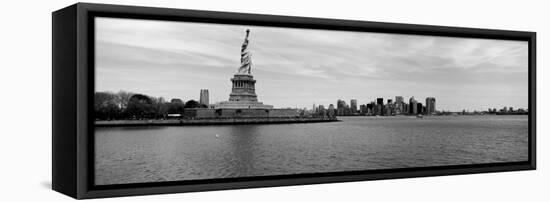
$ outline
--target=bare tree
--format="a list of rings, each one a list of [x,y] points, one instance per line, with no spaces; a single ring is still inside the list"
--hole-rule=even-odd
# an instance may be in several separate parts
[[[134,93],[121,90],[116,94],[116,101],[119,106],[122,110],[126,109],[129,101],[132,96]]]

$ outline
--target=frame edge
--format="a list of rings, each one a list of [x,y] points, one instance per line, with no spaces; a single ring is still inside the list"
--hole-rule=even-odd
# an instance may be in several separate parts
[[[56,191],[74,198],[77,198],[77,170],[76,172],[77,161],[76,149],[79,146],[76,141],[76,88],[75,88],[77,81],[75,76],[76,72],[76,55],[77,47],[76,40],[77,24],[76,20],[77,4],[52,12],[52,189]]]

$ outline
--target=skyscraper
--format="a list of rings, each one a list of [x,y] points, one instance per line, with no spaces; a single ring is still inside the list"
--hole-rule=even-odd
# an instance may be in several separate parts
[[[415,96],[412,96],[409,101],[409,108],[410,114],[416,114],[418,113],[417,102],[414,97]]]
[[[400,103],[404,103],[404,98],[401,96],[396,96],[395,98],[395,102],[399,104]]]
[[[383,98],[377,98],[377,105],[383,105]]]
[[[361,104],[359,110],[360,108],[360,114],[362,115],[366,115],[368,112],[367,105],[365,104]]]
[[[319,111],[324,111],[325,109],[324,105],[319,105],[318,108]]]
[[[339,116],[343,116],[345,112],[346,104],[344,100],[342,100],[338,99],[337,102],[337,111],[336,115]]]
[[[329,104],[328,111],[328,113],[327,113],[329,117],[331,117],[335,116],[335,111],[336,111],[333,104]]]
[[[201,89],[200,92],[200,99],[199,103],[204,105],[209,106],[209,94],[208,89]]]
[[[326,110],[324,106],[325,105],[319,105],[317,108],[316,114],[317,113],[318,115],[325,116],[326,114]]]
[[[426,112],[424,112],[428,115],[431,115],[436,113],[436,109],[435,105],[436,101],[434,97],[427,97],[426,100],[426,104],[425,102],[426,108]]]
[[[384,108],[383,99],[384,98],[377,98],[376,103],[376,113],[374,114],[379,115],[383,115]]]
[[[374,113],[375,102],[370,102],[372,103],[368,103],[367,106],[367,113],[368,115],[372,115],[376,113]]]
[[[393,115],[394,113],[394,104],[392,99],[387,99],[387,104],[385,108],[385,113],[383,114],[388,115]]]
[[[395,113],[397,114],[401,114],[403,113],[405,109],[404,108],[404,98],[401,96],[396,96],[395,99]]]
[[[337,107],[335,108],[339,109],[340,108],[344,108],[346,104],[345,101],[338,99],[337,102]]]
[[[357,107],[357,100],[355,99],[351,99],[350,102],[351,114],[357,113],[358,108]]]

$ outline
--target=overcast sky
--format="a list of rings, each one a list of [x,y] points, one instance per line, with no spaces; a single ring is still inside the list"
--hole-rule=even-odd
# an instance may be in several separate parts
[[[513,41],[355,32],[236,25],[232,25],[107,18],[96,18],[96,91],[129,91],[167,99],[178,98],[185,100],[199,99],[200,89],[209,89],[211,103],[228,100],[231,89],[230,79],[240,65],[240,51],[246,29],[250,29],[249,48],[252,54],[252,74],[257,81],[256,86],[259,101],[279,107],[311,107],[313,103],[326,105],[335,104],[337,99],[343,99],[349,104],[349,99],[357,99],[360,105],[380,97],[393,99],[400,94],[407,100],[413,96],[423,104],[427,96],[436,97],[436,110],[485,110],[490,107],[501,108],[505,106],[517,108],[528,108],[528,42]]]

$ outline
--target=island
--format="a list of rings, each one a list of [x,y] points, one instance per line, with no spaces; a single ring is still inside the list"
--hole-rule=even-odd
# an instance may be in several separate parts
[[[335,114],[329,113],[322,116],[316,116],[306,115],[295,109],[287,108],[274,108],[273,105],[269,105],[259,102],[255,90],[256,81],[251,73],[252,61],[250,51],[248,47],[250,30],[247,29],[245,39],[241,48],[241,65],[230,80],[232,84],[232,89],[228,100],[212,104],[207,104],[207,108],[185,108],[181,114],[175,114],[159,119],[108,120],[95,120],[95,126],[127,126],[150,125],[209,125],[232,124],[261,124],[284,123],[300,123],[329,122],[338,121]],[[201,90],[201,104],[208,100],[208,90]]]

